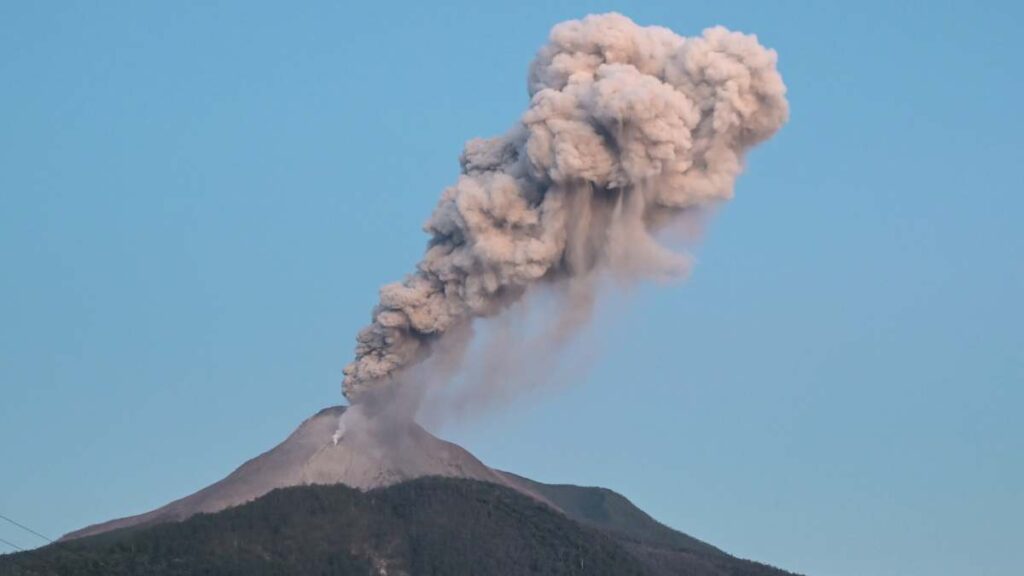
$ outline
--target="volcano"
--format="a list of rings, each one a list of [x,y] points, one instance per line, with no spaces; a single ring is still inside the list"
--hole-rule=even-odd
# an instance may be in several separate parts
[[[206,570],[215,562],[229,562],[224,573],[235,573],[234,557],[240,545],[256,546],[241,573],[274,557],[273,573],[307,573],[319,550],[362,550],[345,561],[369,561],[376,567],[384,556],[392,570],[371,570],[375,573],[438,573],[438,555],[424,557],[423,550],[439,550],[445,566],[461,565],[474,573],[504,574],[516,561],[546,567],[541,573],[600,573],[575,570],[575,562],[616,562],[618,572],[656,575],[685,574],[696,576],[785,576],[791,573],[760,563],[736,558],[709,544],[661,524],[619,494],[605,488],[547,484],[489,467],[460,446],[440,439],[413,422],[388,429],[382,442],[368,442],[355,432],[340,433],[345,407],[329,407],[308,418],[283,442],[204,489],[149,512],[93,525],[67,534],[57,543],[35,551],[0,557],[0,568],[19,569],[12,574],[39,574],[31,566],[64,566],[73,574],[103,573],[119,563],[130,574],[142,562],[155,566],[192,562]],[[266,531],[277,535],[281,530],[294,532],[296,540],[314,548],[282,551],[264,544]],[[88,557],[99,572],[81,568]],[[493,570],[480,569],[480,562],[491,562]],[[343,543],[338,534],[354,530]],[[180,547],[168,558],[168,545]],[[336,573],[363,573],[361,568]],[[374,540],[386,533],[387,543]],[[154,567],[151,574],[165,574]]]
[[[420,477],[433,476],[464,478],[506,485],[540,499],[545,499],[515,477],[491,469],[463,448],[435,437],[417,424],[411,423],[392,435],[387,450],[380,449],[375,443],[362,442],[353,434],[338,437],[339,421],[346,407],[336,406],[324,409],[307,419],[284,441],[272,449],[246,462],[225,478],[195,493],[148,512],[97,524],[67,534],[60,540],[69,540],[124,528],[183,520],[199,513],[213,513],[254,500],[275,489],[295,486],[343,484],[363,491],[383,487]]]

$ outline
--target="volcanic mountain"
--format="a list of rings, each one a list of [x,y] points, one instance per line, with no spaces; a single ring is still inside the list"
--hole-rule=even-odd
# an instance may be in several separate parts
[[[277,488],[318,484],[322,485],[341,484],[363,490],[387,486],[418,477],[435,476],[466,478],[510,485],[505,475],[489,468],[463,448],[435,437],[416,424],[411,424],[390,442],[387,450],[382,450],[372,443],[362,442],[354,435],[337,436],[339,420],[346,407],[338,406],[324,409],[306,420],[283,442],[272,449],[246,462],[225,478],[193,494],[146,513],[97,524],[66,534],[62,541],[133,526],[183,520],[198,513],[211,513],[249,502]]]
[[[68,574],[136,573],[144,564],[141,574],[192,573],[182,568],[190,562],[212,574],[257,573],[391,574],[414,573],[517,573],[584,574],[605,573],[592,568],[579,570],[577,563],[615,567],[611,573],[712,576],[785,576],[788,572],[728,555],[713,546],[662,525],[615,492],[601,488],[546,484],[490,468],[463,448],[440,439],[413,423],[392,431],[385,444],[363,441],[356,433],[337,434],[345,407],[330,407],[305,420],[284,442],[239,467],[224,479],[186,497],[149,512],[90,526],[66,535],[58,543],[35,551],[0,558],[0,573],[6,565],[15,574],[50,574],[50,567],[61,566]],[[293,540],[282,550],[281,538],[290,533]]]

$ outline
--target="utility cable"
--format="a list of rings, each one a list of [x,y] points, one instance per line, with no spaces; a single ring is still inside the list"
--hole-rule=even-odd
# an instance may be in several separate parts
[[[0,518],[36,536],[45,540],[50,543],[54,543],[54,540],[4,515],[0,514]]]
[[[5,545],[9,546],[17,551],[24,551],[24,549],[19,546],[8,541],[4,539],[0,538],[0,543],[7,544]]]

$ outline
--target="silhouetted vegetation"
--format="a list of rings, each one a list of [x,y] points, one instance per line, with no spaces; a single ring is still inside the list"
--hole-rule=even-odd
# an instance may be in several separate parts
[[[0,575],[118,576],[211,575],[327,575],[404,574],[427,575],[472,574],[594,574],[625,575],[646,573],[640,562],[609,537],[597,531],[583,528],[550,508],[507,488],[466,480],[427,478],[365,493],[342,486],[315,486],[276,490],[255,502],[211,515],[199,515],[183,522],[113,532],[0,558]]]
[[[251,503],[214,514],[195,516],[183,522],[125,529],[0,557],[0,573],[4,576],[207,576],[462,575],[603,575],[782,576],[788,573],[760,564],[736,559],[706,544],[657,523],[618,494],[604,489],[569,486],[546,487],[543,495],[565,511],[570,517],[507,487],[464,479],[424,478],[364,493],[341,485],[278,489]]]

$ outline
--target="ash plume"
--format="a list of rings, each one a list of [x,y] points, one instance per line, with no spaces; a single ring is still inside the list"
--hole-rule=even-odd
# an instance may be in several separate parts
[[[502,137],[469,140],[461,157],[461,176],[443,193],[424,230],[431,236],[424,257],[404,280],[382,287],[370,324],[358,333],[355,359],[344,369],[344,395],[356,406],[391,386],[417,387],[408,370],[428,359],[454,373],[472,336],[472,321],[501,314],[539,284],[567,286],[566,310],[551,328],[555,341],[579,327],[593,301],[591,279],[606,271],[628,280],[673,278],[686,273],[689,259],[660,245],[653,234],[682,214],[730,199],[746,151],[778,130],[789,117],[784,85],[776,67],[776,53],[760,45],[755,37],[715,27],[688,39],[659,26],[641,27],[620,14],[605,14],[557,24],[531,65],[528,78],[529,106],[517,124]]]

